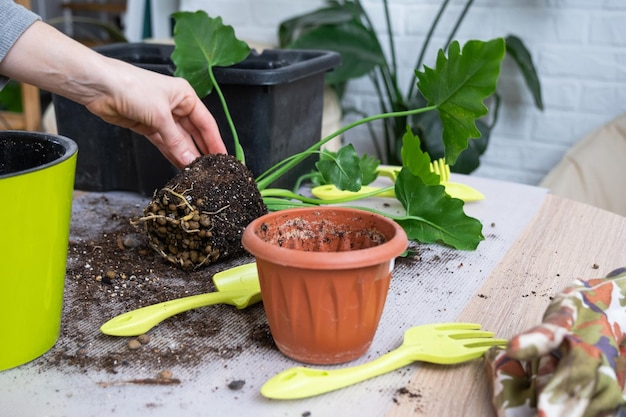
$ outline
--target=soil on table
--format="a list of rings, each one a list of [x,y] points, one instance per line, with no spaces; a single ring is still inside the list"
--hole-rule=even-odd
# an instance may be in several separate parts
[[[191,369],[201,361],[216,359],[225,360],[235,357],[247,349],[276,350],[261,304],[261,302],[241,310],[229,305],[216,305],[182,313],[165,320],[142,337],[115,337],[102,334],[98,329],[103,323],[119,314],[148,305],[192,295],[215,291],[212,279],[213,275],[230,267],[253,261],[252,257],[240,251],[238,257],[195,270],[185,270],[165,260],[151,248],[149,240],[142,227],[135,225],[148,201],[143,197],[128,193],[88,193],[76,192],[74,198],[68,257],[62,326],[59,341],[44,357],[43,365],[70,372],[90,369],[115,374],[134,369],[147,378],[135,382],[160,384],[178,381],[174,378],[164,379],[160,375],[173,367],[180,366]]]
[[[180,263],[170,262],[153,248],[154,243],[136,219],[147,216],[144,210],[151,204],[149,199],[130,193],[92,193],[76,192],[74,197],[61,333],[58,343],[35,364],[49,370],[50,366],[63,372],[102,372],[104,382],[140,375],[132,383],[151,384],[179,383],[177,377],[168,370],[184,368],[192,371],[203,362],[217,360],[226,363],[251,350],[259,355],[277,353],[261,302],[241,310],[229,305],[215,305],[185,312],[167,319],[141,337],[115,337],[102,334],[98,328],[106,321],[122,313],[156,303],[217,290],[212,282],[213,274],[255,260],[243,250],[229,249],[230,257],[220,257],[197,268],[181,269]],[[182,184],[175,192],[182,195],[207,184]],[[420,261],[419,255],[398,259],[397,266]],[[214,212],[232,203],[222,200],[206,210]],[[193,198],[185,200],[198,208],[198,202]],[[240,238],[241,229],[237,228],[232,235]],[[255,206],[258,216],[266,208]],[[234,181],[223,181],[233,187]]]

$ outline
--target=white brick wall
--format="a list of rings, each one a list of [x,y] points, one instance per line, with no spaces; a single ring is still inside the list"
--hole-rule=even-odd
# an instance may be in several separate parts
[[[500,88],[503,98],[500,117],[487,152],[476,175],[535,184],[555,165],[570,146],[592,130],[626,111],[626,0],[476,0],[457,37],[461,41],[471,38],[489,39],[514,33],[523,40],[531,52],[542,83],[545,109],[543,113],[535,108],[518,72],[510,62],[505,62]],[[322,6],[323,0],[181,0],[181,10],[205,9],[212,16],[222,15],[224,22],[233,26],[240,38],[275,44],[278,23],[285,18]],[[400,76],[400,86],[408,86],[418,51],[409,51],[410,45],[420,45],[441,0],[389,0],[400,63],[403,67]],[[376,111],[374,96],[367,80],[363,79],[352,83],[347,100],[369,111]],[[381,0],[362,0],[377,27],[383,28]],[[358,132],[344,136],[361,150],[371,152],[371,144]],[[450,31],[454,15],[441,25],[433,44],[438,48]],[[465,1],[453,0],[451,10],[459,11]],[[431,63],[435,53],[434,49],[427,56]]]

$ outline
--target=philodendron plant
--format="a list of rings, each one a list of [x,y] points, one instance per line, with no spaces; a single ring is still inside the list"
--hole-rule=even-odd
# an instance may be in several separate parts
[[[415,76],[409,79],[410,83],[407,90],[401,88],[398,68],[400,60],[406,63],[408,59],[415,57],[414,69],[421,69],[427,52],[435,42],[442,42],[441,46],[445,51],[455,37],[473,6],[475,0],[441,0],[437,2],[418,0],[410,2],[411,6],[420,5],[425,6],[422,12],[417,11],[413,17],[421,22],[429,14],[423,12],[426,8],[437,9],[430,24],[422,27],[426,34],[422,43],[413,42],[404,47],[397,42],[397,31],[394,24],[400,21],[392,18],[391,0],[378,0],[375,9],[386,19],[372,20],[362,0],[326,0],[324,6],[287,19],[280,23],[278,35],[280,46],[286,48],[328,50],[340,53],[343,65],[327,74],[326,81],[341,96],[351,80],[366,76],[371,83],[380,112],[407,110],[424,104],[423,97],[416,88]],[[443,144],[441,138],[442,125],[435,111],[410,116],[384,119],[377,129],[369,128],[377,156],[392,164],[400,160],[401,140],[408,123],[420,136],[422,149],[435,158],[443,154]],[[468,148],[463,151],[452,168],[455,172],[470,173],[479,166],[481,156],[487,148],[490,135],[498,119],[499,109],[502,102],[497,90],[489,101],[490,117],[476,122],[482,135],[480,139],[471,141]],[[508,35],[505,39],[507,57],[516,65],[524,79],[538,109],[544,110],[540,82],[530,53],[521,39],[514,35]],[[348,106],[344,110],[345,114],[366,114],[363,110]]]
[[[346,203],[353,201],[358,208],[358,200],[369,195],[331,200],[320,200],[308,197],[291,190],[270,188],[270,184],[313,153],[322,155],[316,166],[320,178],[342,190],[356,191],[376,178],[377,160],[368,156],[359,157],[350,143],[335,153],[320,151],[323,145],[353,127],[378,119],[407,116],[429,112],[438,112],[442,122],[446,161],[453,165],[460,152],[466,148],[469,140],[480,137],[475,121],[488,113],[484,100],[494,93],[505,51],[505,42],[501,37],[487,42],[475,40],[467,42],[462,48],[458,42],[452,42],[446,54],[439,50],[435,68],[425,67],[423,72],[416,72],[418,88],[428,102],[424,107],[398,112],[375,115],[349,124],[321,140],[309,148],[282,161],[257,177],[256,184],[269,210],[278,210],[297,206]],[[406,230],[409,239],[425,243],[441,242],[458,249],[474,250],[483,239],[481,222],[464,214],[464,202],[447,195],[438,175],[430,172],[430,156],[421,151],[419,138],[407,127],[402,146],[402,168],[393,186],[380,189],[381,193],[392,189],[406,212],[402,215],[382,214],[395,220]],[[215,91],[219,96],[234,137],[237,159],[245,163],[244,155],[224,97],[214,77],[213,68],[217,66],[230,66],[245,59],[251,53],[248,45],[236,38],[232,27],[223,24],[220,17],[212,18],[202,11],[194,12],[178,12],[174,14],[175,24],[174,34],[175,48],[171,57],[176,66],[175,75],[187,79],[201,98]],[[376,211],[365,206],[363,210]]]

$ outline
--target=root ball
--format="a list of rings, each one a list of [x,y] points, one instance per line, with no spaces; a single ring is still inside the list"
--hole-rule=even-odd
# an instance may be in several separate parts
[[[186,167],[155,194],[144,210],[144,216],[140,220],[144,225],[151,246],[165,259],[186,270],[198,268],[222,260],[239,255],[244,252],[241,242],[241,236],[245,228],[251,221],[267,212],[252,173],[232,155],[204,155]]]

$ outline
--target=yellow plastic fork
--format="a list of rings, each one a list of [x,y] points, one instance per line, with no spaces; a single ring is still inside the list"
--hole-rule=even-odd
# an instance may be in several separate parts
[[[440,176],[440,183],[445,183],[449,182],[451,169],[449,165],[445,163],[445,159],[441,158],[430,163],[430,171]]]
[[[430,170],[440,176],[440,184],[444,186],[447,194],[454,198],[458,198],[466,202],[480,201],[486,197],[477,190],[469,186],[460,183],[450,182],[450,166],[445,163],[445,159],[442,158],[430,163]],[[385,190],[380,187],[368,186],[362,186],[360,190],[355,192],[344,190],[340,190],[332,184],[328,184],[311,188],[311,193],[317,198],[325,200],[331,200],[358,195],[371,194],[370,197],[395,197],[395,193],[393,189],[389,189]],[[377,168],[379,175],[388,177],[394,182],[401,168],[400,166],[382,165]]]
[[[508,340],[494,338],[492,332],[480,330],[481,325],[470,323],[440,323],[412,327],[405,332],[404,340],[401,346],[371,362],[349,368],[328,370],[299,367],[290,368],[278,374],[266,382],[261,389],[262,396],[274,399],[296,399],[309,397],[333,391],[397,369],[416,361],[421,361],[439,364],[456,364],[481,357],[485,351],[494,346],[505,346]]]
[[[453,197],[459,198],[466,202],[478,201],[484,199],[485,197],[481,192],[467,185],[450,181],[450,166],[446,164],[444,158],[440,158],[430,163],[430,170],[440,176],[440,184],[444,186],[447,194]]]

